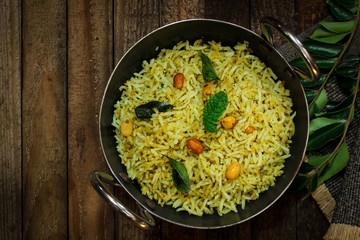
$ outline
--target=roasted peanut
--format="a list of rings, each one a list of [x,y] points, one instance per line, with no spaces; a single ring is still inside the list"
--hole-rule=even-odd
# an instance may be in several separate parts
[[[182,88],[182,87],[184,83],[184,77],[183,73],[178,73],[174,75],[173,80],[173,86],[178,89]]]
[[[250,126],[249,126],[245,129],[245,133],[247,134],[251,134],[255,129],[254,127]]]
[[[126,137],[131,135],[131,134],[133,130],[133,124],[132,120],[125,120],[121,125],[121,126],[120,130],[122,135]]]
[[[241,165],[240,164],[236,162],[232,162],[227,169],[225,174],[227,179],[229,180],[233,180],[239,177],[241,168]]]
[[[221,124],[224,129],[231,129],[235,126],[237,122],[235,117],[229,116],[227,117],[226,117],[221,120]]]
[[[200,154],[203,152],[204,148],[202,142],[200,140],[193,138],[191,138],[186,141],[186,143],[187,147],[194,153],[199,155]]]
[[[212,91],[212,84],[213,83],[209,82],[205,84],[203,88],[203,94],[204,96],[208,96],[211,95]]]

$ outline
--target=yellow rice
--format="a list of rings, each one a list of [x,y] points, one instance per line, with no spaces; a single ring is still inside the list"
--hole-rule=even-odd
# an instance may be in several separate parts
[[[245,207],[247,201],[257,199],[259,194],[275,184],[276,177],[282,175],[285,159],[290,156],[289,145],[295,131],[293,120],[295,113],[291,110],[292,104],[289,92],[277,78],[273,71],[253,54],[247,42],[239,43],[232,48],[213,41],[207,43],[199,40],[191,44],[187,41],[179,43],[171,49],[162,49],[157,58],[143,62],[143,69],[137,73],[121,87],[122,96],[115,106],[113,124],[116,130],[117,149],[131,179],[136,179],[140,184],[142,193],[162,205],[171,205],[179,211],[184,211],[199,216],[216,212],[220,215],[233,211],[237,212],[237,206]],[[202,123],[202,113],[208,97],[203,96],[202,91],[205,84],[202,74],[202,63],[198,54],[199,50],[203,51],[211,60],[220,79],[214,83],[212,92],[226,91],[230,102],[223,116],[234,116],[238,121],[232,130],[224,130],[219,123],[217,133],[206,132]],[[184,164],[189,174],[191,184],[189,193],[181,193],[173,184],[171,166],[165,156],[168,156]],[[175,107],[165,112],[156,112],[149,121],[136,118],[134,107],[154,100],[170,103]],[[201,140],[205,149],[199,156],[193,153],[186,147],[186,140],[192,137]],[[227,180],[225,176],[226,169],[233,161],[241,164],[241,175],[235,180]],[[126,120],[133,120],[134,126],[132,134],[126,138],[120,134],[120,126]],[[184,86],[180,89],[173,88],[173,76],[181,71],[185,77]],[[250,134],[243,132],[249,125],[255,128],[254,132]]]

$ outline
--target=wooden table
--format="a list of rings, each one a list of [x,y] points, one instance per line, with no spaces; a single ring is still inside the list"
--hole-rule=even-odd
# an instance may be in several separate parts
[[[246,27],[259,33],[259,21],[266,15],[275,17],[297,34],[312,26],[329,14],[324,0],[265,0],[221,0],[168,0],[160,1],[152,0],[88,1],[26,0],[1,0],[0,7],[0,103],[1,108],[0,157],[0,239],[190,239],[322,239],[329,225],[312,199],[300,200],[303,195],[289,191],[275,204],[263,213],[250,221],[226,229],[197,230],[180,227],[158,219],[156,227],[150,231],[143,231],[136,227],[124,216],[114,212],[97,194],[89,183],[89,173],[96,169],[108,171],[101,152],[97,127],[99,107],[104,88],[114,66],[127,49],[142,36],[160,26],[177,20],[191,18],[211,18],[229,21]],[[136,205],[129,196],[119,191],[120,198],[134,209]]]

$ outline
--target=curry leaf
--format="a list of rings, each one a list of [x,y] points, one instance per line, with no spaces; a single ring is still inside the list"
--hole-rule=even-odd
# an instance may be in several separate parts
[[[135,112],[137,117],[140,119],[147,119],[151,118],[154,113],[155,113],[154,109],[156,109],[161,112],[164,112],[173,107],[173,105],[164,102],[156,101],[151,101],[149,102],[141,105],[135,108]]]
[[[354,94],[351,94],[341,101],[337,102],[339,101],[334,102],[334,101],[326,103],[326,108],[325,108],[327,112],[332,112],[337,111],[344,108],[350,107],[353,101]]]
[[[316,40],[320,42],[331,44],[337,43],[343,39],[348,35],[352,32],[350,32],[340,33],[340,34],[328,31],[328,30],[320,28],[318,28],[310,35],[310,39]]]
[[[341,66],[336,69],[336,73],[341,76],[347,77],[354,78],[358,75],[359,69],[358,67],[348,66]]]
[[[317,90],[307,89],[305,91],[306,98],[308,102],[309,102],[314,99],[314,98],[317,94]]]
[[[349,32],[354,28],[356,23],[354,20],[349,20],[351,21],[333,22],[325,21],[321,21],[320,24],[322,26],[326,29],[332,32],[337,33],[345,33]]]
[[[314,170],[314,166],[313,166],[307,162],[303,162],[299,170],[299,173],[302,174],[307,174]]]
[[[199,51],[199,55],[202,61],[203,66],[202,69],[202,73],[205,80],[209,82],[215,80],[219,80],[219,78],[216,73],[214,67],[213,69],[212,63],[208,56],[203,53],[204,52]]]
[[[333,67],[337,60],[336,58],[326,58],[324,57],[316,56],[314,57],[313,57],[315,61],[319,68],[324,69],[328,69]],[[306,68],[306,64],[305,63],[302,59],[303,58],[297,58],[291,61],[290,60],[290,64],[296,67],[302,68]]]
[[[216,132],[216,124],[219,119],[225,111],[227,107],[228,103],[228,98],[227,94],[223,91],[221,91],[217,93],[210,97],[204,108],[203,115],[203,123],[206,130],[210,132]]]
[[[350,107],[347,107],[336,111],[324,112],[318,113],[314,115],[317,117],[332,118],[336,119],[345,120],[347,119],[350,113],[351,109]]]
[[[172,176],[175,187],[181,192],[185,193],[190,191],[190,181],[188,173],[186,167],[180,162],[173,159],[169,157],[167,157],[171,166],[172,166]]]
[[[336,124],[331,124],[314,132],[309,138],[309,140],[307,148],[308,151],[320,149],[326,144],[331,141],[339,137],[344,133],[345,129],[345,123],[334,123]]]
[[[343,142],[334,158],[332,160],[325,168],[321,175],[319,177],[319,183],[317,184],[320,184],[331,178],[331,177],[335,175],[345,168],[350,158],[350,156],[348,148],[346,142]]]
[[[328,126],[329,125],[337,123],[343,123],[346,121],[339,119],[335,119],[323,117],[318,117],[314,119],[310,122],[309,132],[310,136],[316,131],[320,129]]]
[[[310,116],[311,116],[322,111],[325,107],[328,101],[328,99],[327,94],[325,89],[323,89],[320,93],[316,99],[314,103],[310,108]]]
[[[315,81],[313,81],[301,80],[301,83],[304,88],[316,87],[317,86],[321,85],[325,80],[327,76],[328,75],[322,74],[321,74],[319,78]]]
[[[337,57],[342,51],[344,46],[341,44],[330,44],[322,43],[312,40],[308,40],[303,43],[306,49],[311,53],[315,55],[325,56],[326,57]]]
[[[329,154],[325,154],[327,155],[319,156],[315,155],[308,158],[308,162],[307,163],[312,166],[315,167],[317,167],[321,165],[328,160],[330,159],[328,158],[332,156]]]
[[[345,21],[349,20],[353,18],[353,13],[346,8],[342,6],[335,0],[327,0],[327,3],[330,9],[330,10],[335,18],[341,21]]]

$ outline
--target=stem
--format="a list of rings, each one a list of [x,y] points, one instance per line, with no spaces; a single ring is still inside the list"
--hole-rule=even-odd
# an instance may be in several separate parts
[[[311,109],[311,108],[320,94],[320,92],[324,89],[326,84],[328,81],[332,76],[335,71],[335,70],[340,63],[340,61],[344,55],[348,48],[355,35],[357,26],[358,26],[359,22],[360,5],[360,1],[358,2],[357,13],[353,16],[356,16],[355,21],[356,19],[356,25],[355,23],[354,29],[351,34],[348,40],[344,44],[344,48],[343,50],[338,57],[336,62],[329,72],[327,74],[325,79],[319,88],[315,96],[311,102],[309,104],[309,109]]]

